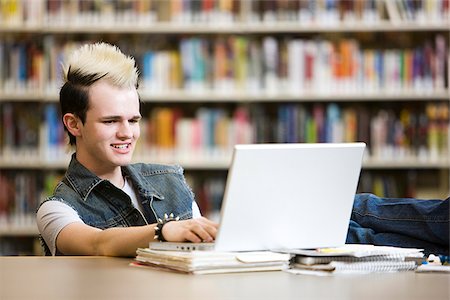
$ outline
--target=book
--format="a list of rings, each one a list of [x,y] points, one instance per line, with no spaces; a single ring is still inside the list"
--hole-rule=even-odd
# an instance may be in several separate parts
[[[286,250],[280,249],[281,252],[288,252],[292,254],[316,257],[342,257],[346,256],[359,258],[373,256],[394,256],[394,255],[402,257],[415,255],[423,257],[422,250],[424,249],[412,248],[405,248],[389,246],[379,246],[368,244],[346,244],[341,246],[335,247],[326,248],[310,249],[298,249]]]
[[[443,265],[427,264],[423,264],[419,266],[418,266],[415,272],[420,273],[445,273],[450,274],[450,265]]]
[[[137,255],[135,261],[129,265],[134,266],[143,266],[152,267],[158,269],[173,271],[190,274],[204,274],[227,273],[242,272],[265,271],[279,271],[288,267],[291,255],[286,253],[277,253],[268,251],[246,252],[228,252],[206,251],[175,251],[153,250],[146,248],[140,248],[136,250]]]
[[[317,271],[317,275],[323,275],[327,272],[331,274],[356,274],[379,273],[393,272],[408,271],[412,271],[416,270],[417,266],[416,262],[412,261],[384,261],[362,262],[351,262],[331,261],[330,263],[326,264],[306,265],[295,263],[291,269],[291,273],[301,274],[305,271],[310,274]]]
[[[350,244],[339,247],[308,250],[295,250],[287,252],[295,255],[291,264],[291,272],[297,274],[311,274],[320,275],[343,274],[359,274],[388,272],[411,271],[416,269],[421,263],[423,259],[422,249],[410,248],[403,248],[387,246],[361,245]]]
[[[398,7],[396,1],[386,0],[385,1],[385,3],[388,16],[389,20],[393,23],[391,24],[398,24],[401,20],[400,11],[399,13]]]

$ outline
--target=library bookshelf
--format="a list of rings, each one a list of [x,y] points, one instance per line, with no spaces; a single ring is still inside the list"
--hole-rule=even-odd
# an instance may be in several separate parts
[[[104,41],[113,43],[136,58],[141,71],[140,98],[144,102],[141,141],[136,150],[135,161],[179,164],[184,167],[188,181],[192,185],[203,213],[213,215],[219,210],[233,144],[271,142],[340,142],[363,141],[368,144],[358,191],[393,197],[445,198],[450,192],[449,125],[449,55],[450,15],[449,0],[395,1],[357,0],[314,1],[306,0],[165,0],[96,1],[84,0],[11,0],[0,3],[0,186],[2,190],[0,197],[0,254],[29,254],[36,251],[36,243],[26,244],[32,249],[29,253],[16,245],[38,236],[33,217],[36,207],[63,174],[70,157],[59,118],[57,105],[60,82],[60,63],[72,49],[85,42]]]

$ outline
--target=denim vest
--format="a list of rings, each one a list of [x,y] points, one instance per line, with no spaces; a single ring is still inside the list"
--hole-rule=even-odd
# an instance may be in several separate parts
[[[157,218],[163,218],[164,214],[172,213],[182,219],[192,219],[192,203],[195,197],[186,182],[183,173],[183,169],[179,166],[174,166],[138,163],[122,167],[122,173],[125,177],[130,179],[138,200],[142,204],[143,214],[133,206],[130,198],[127,194],[107,180],[100,178],[91,172],[78,162],[74,153],[64,178],[56,187],[53,196],[47,198],[43,203],[47,201],[61,201],[74,209],[85,224],[102,229],[114,227],[122,227],[137,226],[156,223]],[[46,255],[48,249],[41,238]]]

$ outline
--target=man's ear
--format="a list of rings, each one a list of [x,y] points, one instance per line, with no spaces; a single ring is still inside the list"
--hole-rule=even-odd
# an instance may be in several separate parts
[[[68,131],[74,136],[77,137],[81,136],[81,128],[82,124],[80,119],[75,115],[71,113],[66,113],[63,117],[63,122]]]

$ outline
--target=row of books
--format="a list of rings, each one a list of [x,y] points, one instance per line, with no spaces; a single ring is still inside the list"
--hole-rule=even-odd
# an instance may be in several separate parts
[[[184,110],[179,107],[154,107],[148,112],[143,112],[144,117],[141,123],[141,135],[136,148],[135,156],[158,158],[165,152],[175,154],[184,161],[200,155],[207,159],[228,159],[235,144],[267,143],[288,143],[345,142],[364,141],[368,144],[367,153],[373,158],[384,160],[416,158],[425,161],[448,157],[449,125],[449,102],[420,102],[415,105],[391,105],[387,107],[349,104],[339,105],[335,103],[283,104],[273,107],[265,105],[239,105],[235,108],[211,107],[199,107],[192,111]],[[47,104],[42,108],[36,103],[7,103],[0,104],[0,152],[6,157],[18,157],[19,153],[32,158],[43,156],[44,161],[52,161],[66,158],[67,141],[56,104]]]
[[[441,20],[449,22],[450,2],[447,0],[439,0],[435,1],[431,0],[424,1],[406,0],[385,0],[386,9],[388,18],[395,24],[397,24],[401,21],[416,22],[420,22],[418,23],[429,21],[432,15],[438,16],[439,15],[443,17]],[[442,10],[442,14],[437,12],[436,10]]]
[[[195,37],[181,39],[178,50],[155,51],[151,50],[145,52],[140,56],[142,76],[142,89],[153,93],[163,93],[164,91],[181,89],[194,92],[218,91],[225,93],[232,91],[239,91],[251,94],[257,94],[263,91],[273,95],[285,91],[295,94],[309,93],[330,94],[338,92],[355,93],[416,91],[427,92],[443,90],[446,85],[446,66],[448,62],[448,48],[444,35],[436,35],[434,42],[428,41],[418,47],[407,49],[382,49],[366,48],[354,39],[342,39],[335,41],[316,39],[303,39],[288,37],[277,38],[268,36],[258,39],[253,37],[235,36],[208,39]]]
[[[11,225],[21,227],[26,227],[35,226],[35,212],[39,203],[44,195],[43,190],[44,184],[42,175],[35,171],[10,172],[0,171],[0,227]]]
[[[433,160],[448,156],[449,119],[449,104],[445,102],[437,102],[398,109],[394,109],[356,105],[318,104],[288,104],[278,105],[274,112],[265,106],[258,105],[250,106],[238,106],[231,114],[227,109],[202,107],[195,112],[195,116],[183,116],[180,109],[164,107],[153,109],[143,124],[139,151],[143,153],[154,150],[174,150],[179,153],[193,157],[202,150],[215,149],[230,153],[233,145],[238,144],[277,142],[282,143],[346,142],[363,141],[368,144],[367,152],[374,158],[385,160],[418,157],[424,160]]]
[[[419,182],[417,170],[399,171],[388,171],[382,170],[375,172],[364,170],[362,170],[359,183],[358,184],[357,192],[362,193],[368,192],[382,197],[393,198],[403,197],[412,198],[416,198],[418,194],[418,186]],[[422,173],[423,176],[426,173]]]
[[[18,103],[14,104],[10,103],[3,103],[0,107],[1,111],[0,118],[1,122],[0,127],[0,145],[2,149],[10,148],[12,152],[17,149],[21,149],[29,151],[29,155],[38,150],[40,143],[40,134],[39,130],[42,120],[40,113],[40,107],[38,103]]]
[[[240,92],[250,95],[277,95],[281,93],[296,95],[308,94],[331,95],[336,93],[359,94],[415,92],[422,93],[441,92],[448,88],[448,76],[447,72],[449,51],[448,42],[443,34],[438,34],[415,47],[410,47],[403,49],[387,49],[368,47],[354,39],[340,38],[336,40],[312,39],[303,39],[287,36],[278,38],[271,36],[257,37],[239,36],[235,35],[205,38],[195,37],[181,37],[174,40],[174,46],[166,45],[165,50],[152,49],[153,40],[119,42],[118,44],[135,56],[141,72],[141,91],[146,94],[153,95],[163,94],[171,91],[182,91],[202,94],[215,92],[225,94]],[[61,65],[73,49],[79,46],[80,42],[66,42],[47,36],[42,47],[31,41],[0,40],[0,89],[7,93],[19,93],[27,90],[34,91],[44,89],[54,96],[62,81]]]
[[[192,23],[272,22],[295,22],[303,24],[335,24],[339,22],[374,22],[382,20],[396,20],[431,22],[448,21],[449,9],[449,0],[298,0],[147,0],[9,0],[1,2],[0,24],[9,25],[34,25],[65,26],[69,24],[77,26],[108,25],[150,25],[157,22]]]
[[[195,195],[196,201],[202,214],[212,220],[216,221],[220,221],[220,211],[225,190],[226,179],[224,175],[222,174],[215,175],[214,173],[209,173],[205,175],[194,176],[192,173],[186,173],[185,177],[187,182],[192,189]]]
[[[50,161],[56,161],[67,160],[67,135],[64,131],[58,106],[54,104],[43,106],[39,103],[33,102],[21,102],[17,103],[9,102],[3,102],[0,106],[0,152],[4,161],[9,161],[14,158],[23,162]]]
[[[53,190],[57,183],[62,178],[63,173],[54,171],[44,172],[37,170],[18,171],[14,170],[7,171],[5,170],[0,170],[0,229],[10,226],[17,228],[35,228],[36,224],[36,218],[35,214],[38,206],[41,201],[53,193]]]

